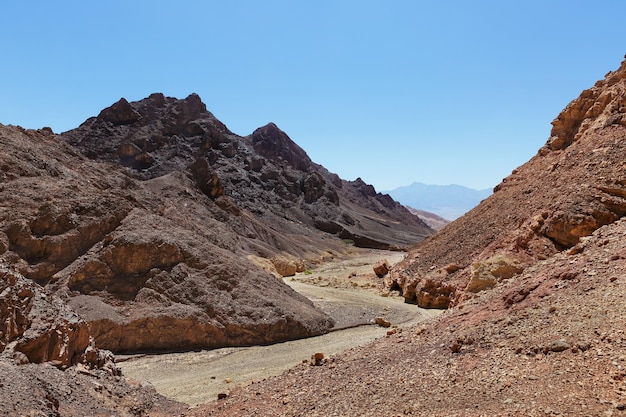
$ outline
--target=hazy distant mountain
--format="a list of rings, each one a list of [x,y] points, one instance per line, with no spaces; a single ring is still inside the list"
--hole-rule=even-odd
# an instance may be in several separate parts
[[[408,186],[403,186],[386,192],[393,198],[406,206],[434,213],[448,220],[453,220],[459,217],[477,205],[481,201],[492,193],[492,189],[477,190],[458,185],[430,185],[416,182]]]

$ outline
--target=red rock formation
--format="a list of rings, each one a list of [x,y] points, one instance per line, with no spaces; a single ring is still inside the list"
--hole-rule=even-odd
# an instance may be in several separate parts
[[[373,269],[374,273],[380,278],[384,277],[389,271],[391,267],[391,266],[387,260],[386,259],[384,260],[379,261],[374,265]]]

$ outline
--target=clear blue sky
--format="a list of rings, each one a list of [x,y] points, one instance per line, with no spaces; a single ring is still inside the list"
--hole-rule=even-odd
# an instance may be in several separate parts
[[[573,99],[619,65],[626,52],[626,1],[527,0],[523,1],[316,0],[142,1],[51,1],[3,0],[0,9],[1,62],[0,67],[0,123],[35,128],[50,126],[56,133],[71,129],[121,98],[137,101],[156,91],[181,99],[196,91],[213,113],[237,134],[244,135],[269,122],[275,122],[316,161],[346,179],[361,178],[383,191],[417,181],[430,184],[459,184],[475,188],[490,188],[535,154],[548,138],[552,120]]]

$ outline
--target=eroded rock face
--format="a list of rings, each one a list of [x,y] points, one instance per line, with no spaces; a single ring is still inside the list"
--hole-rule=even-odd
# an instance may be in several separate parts
[[[576,246],[582,239],[601,227],[613,223],[626,214],[626,182],[623,170],[626,153],[623,138],[626,134],[626,128],[623,122],[626,109],[626,60],[617,71],[611,72],[567,106],[554,121],[551,136],[535,157],[515,170],[494,189],[494,194],[468,213],[416,247],[403,263],[394,268],[386,281],[388,288],[397,289],[410,301],[424,305],[438,305],[444,308],[457,304],[481,291],[496,287],[502,280],[519,273],[535,263]],[[435,291],[436,297],[448,298],[450,302],[419,301],[433,299],[433,288],[444,288],[446,291]],[[457,266],[450,270],[447,265]]]
[[[108,359],[112,364],[112,357],[96,349],[88,327],[87,323],[55,296],[47,296],[39,285],[8,269],[0,266],[0,351],[5,358],[12,358],[19,363],[41,363],[48,362],[58,367],[63,368],[80,363],[86,364],[92,367],[103,367]]]

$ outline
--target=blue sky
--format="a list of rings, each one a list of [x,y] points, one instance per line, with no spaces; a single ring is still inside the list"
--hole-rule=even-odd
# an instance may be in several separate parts
[[[346,179],[362,178],[382,191],[417,182],[432,184],[458,184],[476,188],[490,188],[535,154],[548,138],[553,118],[573,99],[619,65],[626,52],[626,33],[622,19],[626,16],[626,1],[511,1],[327,0],[131,1],[49,1],[3,0],[0,9],[0,36],[2,47],[0,70],[0,123],[35,128],[50,126],[56,133],[71,129],[119,99],[139,100],[156,91],[181,99],[196,91],[214,114],[237,134],[244,135],[269,122],[275,122],[316,161]]]

